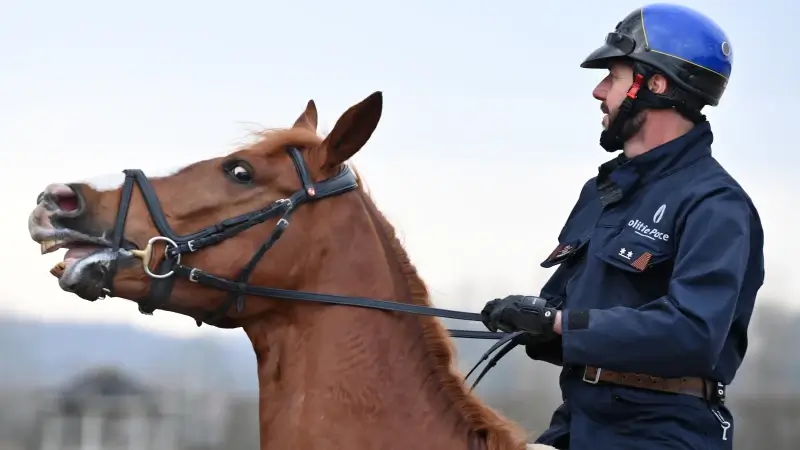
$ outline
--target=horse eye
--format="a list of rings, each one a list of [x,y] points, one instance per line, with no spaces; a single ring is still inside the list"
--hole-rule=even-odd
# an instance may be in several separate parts
[[[249,170],[242,165],[238,164],[230,167],[228,171],[233,178],[237,181],[241,183],[250,183],[253,181]]]

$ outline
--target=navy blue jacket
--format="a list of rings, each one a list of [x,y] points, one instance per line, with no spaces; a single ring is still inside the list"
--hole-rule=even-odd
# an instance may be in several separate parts
[[[764,280],[763,231],[758,213],[745,191],[711,155],[712,134],[709,123],[702,123],[681,137],[630,160],[621,155],[600,167],[598,176],[587,181],[558,238],[559,245],[541,265],[547,267],[559,266],[539,294],[553,304],[562,306],[562,338],[548,349],[528,350],[531,357],[566,366],[589,365],[622,372],[635,372],[664,377],[698,376],[728,384],[732,381],[747,349],[747,332],[757,292]]]

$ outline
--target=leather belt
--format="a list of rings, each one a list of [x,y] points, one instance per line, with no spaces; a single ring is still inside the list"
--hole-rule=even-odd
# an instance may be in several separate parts
[[[602,382],[632,387],[679,394],[686,394],[710,401],[716,398],[716,383],[697,377],[666,378],[656,377],[644,374],[616,372],[586,365],[583,376],[583,381],[593,385]],[[724,390],[722,395],[724,399]]]

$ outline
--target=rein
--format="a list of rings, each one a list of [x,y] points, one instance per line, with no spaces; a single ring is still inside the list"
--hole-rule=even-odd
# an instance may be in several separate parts
[[[195,318],[198,326],[204,323],[215,326],[234,305],[239,313],[243,310],[246,296],[257,296],[288,300],[351,306],[477,322],[482,322],[480,314],[369,298],[342,296],[255,286],[247,283],[256,265],[270,248],[278,241],[288,226],[291,215],[300,205],[349,192],[359,187],[354,172],[346,165],[333,177],[314,184],[300,151],[291,146],[288,151],[303,187],[287,198],[277,200],[263,208],[231,218],[187,235],[178,235],[169,225],[154,188],[144,173],[138,169],[124,169],[125,178],[112,237],[113,251],[127,250],[142,261],[143,269],[152,280],[148,295],[139,302],[139,312],[149,315],[167,304],[177,277],[228,292],[227,298],[217,310],[208,313],[207,317]],[[278,221],[273,230],[234,280],[225,279],[182,264],[181,256],[218,243],[254,226],[277,217]],[[138,250],[124,240],[124,232],[134,186],[138,186],[150,215],[160,235],[150,239],[145,249]],[[466,380],[481,363],[499,349],[498,353],[492,358],[473,384],[473,389],[486,373],[506,354],[518,344],[513,340],[523,332],[508,333],[473,330],[449,329],[450,336],[459,338],[497,340],[465,377]],[[105,276],[104,296],[113,296],[113,279],[117,270],[117,260],[113,259]],[[154,243],[165,242],[165,258],[159,262],[155,271],[151,271],[150,264],[153,259]]]

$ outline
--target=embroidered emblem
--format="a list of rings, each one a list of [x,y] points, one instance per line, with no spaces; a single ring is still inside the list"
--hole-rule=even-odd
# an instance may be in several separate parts
[[[630,264],[639,271],[644,271],[652,258],[652,254],[648,252],[645,252]]]
[[[543,268],[551,267],[560,263],[578,251],[580,247],[580,241],[573,241],[568,244],[566,243],[560,244],[552,251],[544,262],[540,264]]]

